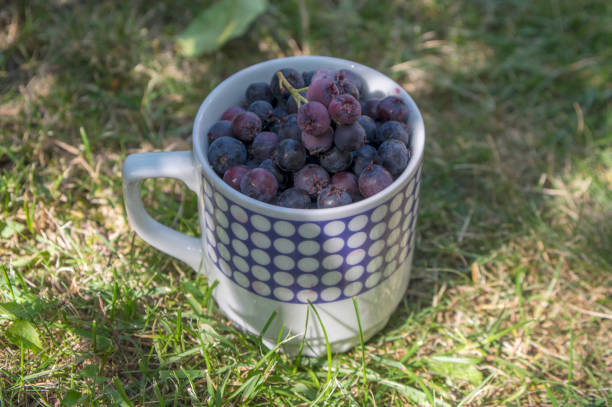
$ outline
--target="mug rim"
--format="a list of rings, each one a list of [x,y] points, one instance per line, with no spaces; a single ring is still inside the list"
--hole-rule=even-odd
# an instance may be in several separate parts
[[[247,208],[273,216],[287,219],[320,220],[345,217],[351,213],[364,212],[377,206],[394,196],[409,180],[419,169],[423,158],[425,139],[425,132],[423,120],[420,110],[412,98],[400,85],[384,74],[368,66],[344,59],[324,56],[295,56],[269,60],[246,67],[228,77],[215,87],[207,96],[199,107],[194,123],[192,135],[193,151],[201,169],[205,174],[210,182],[215,183],[215,188],[234,201]],[[320,62],[322,67],[330,64],[337,65],[345,65],[347,69],[356,69],[360,71],[368,71],[373,74],[384,78],[395,85],[396,96],[400,96],[408,105],[411,114],[416,114],[412,131],[412,156],[407,167],[393,183],[377,194],[354,203],[337,207],[320,209],[318,208],[308,209],[288,208],[257,200],[239,192],[224,182],[220,176],[212,169],[204,152],[203,139],[200,134],[206,135],[208,131],[202,131],[202,125],[207,109],[218,100],[237,78],[246,75],[251,71],[276,66],[275,70],[291,66],[294,62],[305,60],[311,62]]]

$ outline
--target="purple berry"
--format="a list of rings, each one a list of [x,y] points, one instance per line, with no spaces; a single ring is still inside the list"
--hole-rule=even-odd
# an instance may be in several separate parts
[[[362,198],[359,189],[358,184],[358,180],[355,174],[351,172],[344,171],[333,174],[330,184],[349,193],[353,203],[359,200]]]
[[[233,106],[229,108],[222,114],[220,120],[225,120],[232,121],[235,116],[245,111],[246,110],[239,106]]]
[[[262,100],[267,102],[271,104],[273,102],[274,98],[270,88],[269,84],[262,82],[257,82],[249,85],[245,93],[246,100],[249,105],[258,100]]]
[[[390,120],[406,122],[408,115],[408,107],[402,98],[395,96],[388,96],[381,100],[377,107],[377,119],[381,121],[390,121]]]
[[[306,159],[306,152],[301,143],[293,139],[289,138],[287,139],[281,140],[275,152],[274,159],[275,163],[281,170],[294,172],[297,171],[304,166]]]
[[[250,104],[248,108],[248,111],[256,114],[260,119],[262,123],[262,127],[267,127],[269,123],[273,120],[274,114],[274,109],[271,104],[266,101],[262,100],[257,100]]]
[[[257,167],[265,169],[271,172],[275,177],[277,181],[280,189],[286,187],[288,178],[287,174],[280,169],[276,165],[272,159],[266,159]]]
[[[336,147],[332,147],[331,149],[327,151],[320,154],[320,162],[321,166],[331,173],[341,172],[349,168],[352,162],[352,155],[350,152],[342,151]]]
[[[337,72],[337,81],[342,84],[349,82],[350,83],[355,86],[359,94],[363,93],[364,85],[364,81],[359,75],[354,72],[350,70],[343,69]]]
[[[255,168],[246,173],[241,180],[240,191],[244,194],[252,198],[265,202],[271,202],[276,195],[278,188],[278,184],[276,179],[272,173],[262,168]]]
[[[378,105],[380,101],[380,99],[369,99],[365,101],[363,110],[363,114],[368,116],[375,120],[377,119],[377,113]]]
[[[331,79],[324,78],[315,80],[313,76],[313,80],[308,89],[306,95],[307,100],[311,102],[315,101],[320,103],[327,107],[332,100],[340,94],[339,90],[335,82]]]
[[[315,155],[328,150],[332,147],[334,138],[334,134],[333,129],[329,127],[326,132],[319,136],[314,136],[306,132],[302,132],[301,137],[301,141],[304,146],[308,151],[310,155]]]
[[[376,164],[371,164],[362,171],[358,179],[359,191],[366,198],[372,196],[383,190],[393,182],[393,176],[383,167]]]
[[[297,121],[298,125],[303,132],[307,132],[312,135],[315,136],[323,135],[331,125],[330,117],[326,108],[323,104],[315,101],[308,102],[300,107],[297,116]]]
[[[286,116],[279,126],[278,135],[281,140],[289,138],[293,139],[300,142],[301,136],[301,130],[297,123],[297,114],[291,114]]]
[[[352,203],[351,197],[349,193],[332,185],[322,190],[319,195],[317,199],[317,208],[329,208],[341,206],[346,205]]]
[[[372,144],[382,143],[383,142],[390,139],[394,139],[398,140],[408,146],[411,140],[411,134],[407,125],[394,120],[381,123],[377,128],[376,133],[377,133],[375,139],[371,140]]]
[[[366,139],[366,135],[365,131],[361,125],[357,123],[354,123],[349,125],[338,125],[334,134],[334,143],[340,150],[350,152],[355,151],[363,146]]]
[[[356,122],[361,115],[361,106],[357,99],[355,99],[351,94],[343,94],[334,98],[329,104],[328,110],[332,119],[341,124],[352,124]]]
[[[244,144],[238,139],[231,137],[220,137],[211,143],[208,150],[208,160],[212,167],[218,174],[222,175],[230,168],[236,165],[243,164],[247,161],[247,150]]]
[[[330,181],[330,177],[326,170],[320,166],[315,164],[307,164],[294,174],[294,187],[305,191],[310,195],[314,197],[324,188],[327,187]]]
[[[361,99],[360,98],[360,94],[357,88],[353,83],[348,81],[345,81],[340,84],[337,84],[340,94],[349,94],[355,98],[357,100]]]
[[[283,207],[305,209],[309,207],[311,203],[311,199],[307,192],[300,189],[294,188],[289,188],[284,191],[277,197],[276,204]]]
[[[230,186],[236,190],[240,191],[240,183],[242,178],[246,173],[250,171],[249,167],[245,165],[237,165],[228,169],[223,175],[223,180]]]
[[[210,143],[218,138],[223,137],[233,137],[232,130],[232,126],[230,121],[226,120],[221,120],[214,123],[209,130],[208,135],[207,133],[209,143]]]
[[[250,148],[250,151],[253,157],[256,161],[261,162],[269,158],[272,158],[277,147],[279,142],[279,138],[277,134],[270,132],[261,132],[254,138]]]
[[[363,170],[374,162],[376,158],[377,154],[377,149],[367,144],[358,149],[355,153],[354,160],[353,171],[358,178]]]
[[[394,176],[401,174],[407,166],[410,158],[410,152],[405,145],[405,144],[398,140],[394,139],[389,139],[381,144],[379,148],[378,147],[376,162],[380,164],[384,167]]]
[[[262,128],[262,122],[258,116],[254,113],[246,111],[248,112],[243,112],[236,115],[232,121],[232,130],[234,137],[240,140],[247,142],[253,140],[254,137],[261,132]]]
[[[335,81],[337,76],[337,72],[338,71],[327,68],[321,68],[314,73],[311,79],[311,83],[318,80],[323,79],[328,79],[334,81]]]

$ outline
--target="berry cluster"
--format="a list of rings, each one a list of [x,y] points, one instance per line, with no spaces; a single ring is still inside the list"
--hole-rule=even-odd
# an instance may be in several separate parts
[[[250,84],[245,91],[245,104],[228,108],[208,132],[208,161],[228,185],[254,199],[290,208],[328,208],[349,204],[374,195],[390,185],[406,168],[411,156],[411,130],[408,125],[408,107],[402,99],[396,96],[390,96],[380,99],[364,98],[364,83],[361,77],[349,70],[336,70],[325,69],[300,73],[289,67],[276,72],[269,83],[259,82]]]

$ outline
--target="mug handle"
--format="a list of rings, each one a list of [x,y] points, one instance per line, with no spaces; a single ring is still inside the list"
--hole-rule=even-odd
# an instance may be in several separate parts
[[[124,162],[122,172],[124,197],[127,215],[130,225],[142,239],[157,249],[170,255],[186,263],[198,272],[202,265],[202,245],[200,239],[188,236],[164,225],[153,219],[147,212],[143,206],[140,185],[142,180],[149,178],[174,178],[182,181],[196,194],[201,183],[193,156],[192,151],[179,151],[175,152],[162,152],[140,153],[129,155]]]

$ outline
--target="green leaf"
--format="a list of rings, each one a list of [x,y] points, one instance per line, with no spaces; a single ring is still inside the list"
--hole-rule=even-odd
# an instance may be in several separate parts
[[[182,54],[186,56],[195,56],[216,50],[229,40],[243,34],[247,29],[253,20],[265,11],[268,5],[266,0],[221,0],[202,11],[176,39]]]
[[[482,374],[476,367],[477,361],[476,359],[456,357],[439,356],[435,356],[427,360],[428,367],[433,371],[439,375],[467,381],[474,385],[481,383],[483,379]]]
[[[28,321],[19,319],[13,322],[8,328],[6,334],[7,337],[10,342],[21,347],[25,347],[35,351],[42,349],[42,344],[37,329]]]
[[[85,366],[79,373],[82,377],[91,379],[93,382],[98,384],[104,382],[108,379],[107,378],[98,374],[99,369],[97,365],[93,364],[88,364],[90,365]]]
[[[0,317],[5,318],[10,320],[25,319],[28,317],[28,313],[22,305],[16,302],[8,302],[4,303],[0,303]]]
[[[3,239],[7,239],[11,237],[15,234],[20,233],[25,229],[25,226],[20,223],[13,221],[8,220],[10,221],[7,221],[5,226],[0,235]]]
[[[79,401],[82,396],[81,393],[75,390],[68,390],[64,396],[63,400],[61,405],[63,406],[70,407],[76,405]]]

